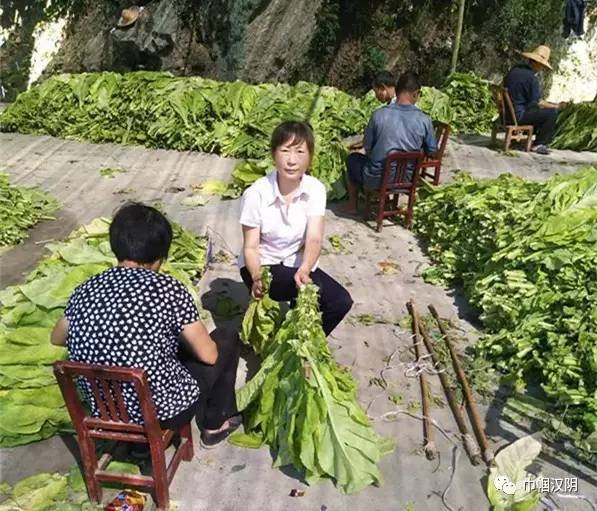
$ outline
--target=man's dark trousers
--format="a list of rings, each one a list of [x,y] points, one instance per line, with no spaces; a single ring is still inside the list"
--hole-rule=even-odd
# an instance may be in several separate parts
[[[535,140],[535,145],[548,145],[552,140],[554,136],[556,125],[556,120],[559,110],[554,108],[545,108],[541,109],[525,111],[518,121],[518,123],[522,125],[533,125],[536,137]]]

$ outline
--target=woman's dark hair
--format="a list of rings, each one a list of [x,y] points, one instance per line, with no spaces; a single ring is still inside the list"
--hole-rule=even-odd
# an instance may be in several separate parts
[[[421,89],[421,83],[418,75],[412,72],[404,72],[399,78],[396,84],[396,93],[397,95],[403,92],[409,92],[413,93]]]
[[[276,151],[276,149],[290,141],[293,141],[293,145],[299,145],[305,142],[309,151],[310,156],[313,156],[315,143],[313,131],[311,127],[307,122],[293,121],[285,121],[276,127],[272,135],[270,146],[272,153]]]
[[[172,227],[164,215],[155,208],[139,203],[129,203],[124,205],[116,212],[109,229],[110,242],[111,248],[119,261],[128,260],[140,263],[146,264],[167,258],[173,235]]]
[[[374,77],[372,83],[372,88],[380,88],[384,86],[387,87],[395,87],[395,79],[393,75],[388,71],[384,70],[377,73]]]

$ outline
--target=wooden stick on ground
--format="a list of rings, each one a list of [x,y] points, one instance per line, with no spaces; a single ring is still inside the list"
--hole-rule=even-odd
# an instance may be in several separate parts
[[[473,465],[478,465],[481,461],[481,454],[479,449],[469,432],[461,411],[457,403],[446,374],[443,372],[437,372],[449,405],[458,427],[461,434],[465,450]],[[434,363],[437,368],[441,368],[441,362],[434,349],[433,344],[418,316],[414,303],[408,301],[407,306],[418,324],[421,335]]]
[[[437,454],[437,449],[433,440],[433,430],[430,421],[430,411],[428,387],[425,374],[422,371],[419,375],[419,383],[420,383],[423,419],[424,443],[424,449],[427,459],[432,460],[436,458]],[[411,312],[414,346],[416,358],[419,362],[420,358],[419,342],[420,342],[419,326],[415,316],[413,314],[412,300],[411,299],[409,310]]]
[[[489,445],[478,409],[472,391],[465,373],[461,365],[454,347],[437,311],[433,305],[428,305],[428,308],[435,319],[448,347],[456,375],[462,387],[464,396],[475,435],[478,443],[481,448],[484,458],[487,463],[491,463],[494,458],[493,452]]]

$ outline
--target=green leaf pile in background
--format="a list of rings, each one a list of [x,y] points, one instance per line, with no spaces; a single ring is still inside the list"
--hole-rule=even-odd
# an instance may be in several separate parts
[[[498,113],[491,89],[490,82],[479,77],[470,71],[469,73],[454,73],[449,76],[442,90],[450,99],[450,106],[453,111],[453,117],[451,125],[455,133],[466,133],[481,134],[491,132],[492,124]]]
[[[54,218],[49,215],[59,207],[59,203],[49,195],[34,188],[27,188],[10,185],[8,175],[0,171],[0,248],[17,244],[27,237],[27,230],[41,220]]]
[[[587,103],[572,104],[567,106],[558,114],[556,133],[551,146],[558,149],[568,149],[578,151],[597,151],[597,102],[585,102]]]
[[[597,429],[597,264],[597,167],[587,167],[573,174],[554,177],[544,183],[529,182],[507,175],[491,180],[476,180],[461,174],[453,183],[423,192],[416,208],[415,230],[427,241],[429,256],[439,264],[425,272],[425,276],[437,282],[462,281],[467,297],[480,311],[487,334],[477,345],[478,354],[486,358],[521,387],[538,382],[555,410],[564,415],[564,421],[591,436]]]
[[[245,410],[245,434],[237,433],[231,437],[231,442],[239,446],[257,448],[267,443],[275,452],[274,467],[291,464],[304,474],[309,485],[323,478],[331,478],[345,493],[354,493],[372,484],[381,485],[382,477],[377,465],[381,458],[392,450],[392,443],[375,432],[357,399],[357,386],[349,370],[338,365],[331,354],[322,326],[318,303],[318,288],[312,283],[300,289],[296,307],[290,310],[281,326],[273,335],[270,349],[259,370],[247,384],[236,393],[239,410]]]
[[[325,184],[330,200],[345,196],[344,178],[347,150],[342,141],[346,137],[363,132],[372,113],[380,105],[372,93],[357,98],[332,87],[300,82],[292,86],[285,84],[268,84],[250,85],[240,81],[220,82],[199,77],[176,77],[168,73],[142,71],[122,74],[111,72],[55,76],[23,93],[0,116],[0,130],[34,134],[47,134],[70,139],[142,145],[153,148],[204,151],[247,160],[238,164],[233,173],[233,182],[225,195],[238,196],[245,188],[272,168],[269,152],[269,140],[274,128],[284,120],[307,120],[315,130],[317,150],[311,168],[312,174]],[[454,74],[443,91],[427,87],[423,88],[419,106],[434,119],[454,125],[454,132],[489,132],[491,119],[495,113],[488,83],[472,74]]]
[[[52,373],[51,364],[66,355],[65,348],[53,346],[49,342],[51,330],[56,322],[62,315],[68,299],[76,287],[92,276],[112,266],[116,261],[111,251],[108,236],[109,220],[100,218],[73,232],[66,241],[47,245],[51,252],[26,279],[23,284],[10,287],[0,292],[0,423],[0,447],[9,447],[29,443],[52,436],[70,421],[60,392]],[[193,280],[206,266],[206,239],[198,238],[173,222],[174,237],[168,261],[163,265],[163,271],[183,282],[198,302]]]

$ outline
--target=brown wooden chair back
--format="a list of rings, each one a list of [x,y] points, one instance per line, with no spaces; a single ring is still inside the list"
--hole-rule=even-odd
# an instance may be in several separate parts
[[[516,126],[518,125],[517,120],[511,98],[507,88],[502,85],[493,84],[492,89],[499,115],[499,118],[502,126],[507,126],[511,125]]]
[[[392,151],[386,156],[380,190],[369,190],[365,188],[366,202],[366,214],[369,215],[373,203],[372,198],[377,199],[375,218],[378,232],[382,231],[383,219],[401,214],[405,216],[407,229],[411,227],[417,186],[420,176],[420,171],[424,156],[423,152],[406,152]],[[400,195],[408,196],[408,202],[406,207],[399,207],[399,199]],[[411,180],[408,176],[409,166],[413,168]]]
[[[186,424],[178,431],[182,440],[169,466],[166,467],[164,453],[175,432],[161,429],[154,406],[145,370],[137,368],[112,367],[67,361],[59,361],[54,364],[54,372],[77,434],[88,493],[91,500],[101,502],[101,482],[113,482],[155,490],[159,509],[167,509],[169,500],[168,486],[181,460],[190,461],[193,456],[193,450],[190,424]],[[98,439],[149,444],[154,476],[145,476],[115,473],[104,470],[112,459],[110,454],[104,454],[98,462],[94,442]],[[130,384],[134,388],[138,398],[143,419],[143,424],[132,423],[123,397],[123,384]],[[90,386],[98,413],[97,417],[91,415],[80,399],[76,382],[83,378]]]
[[[438,121],[434,121],[433,124],[435,128],[435,133],[438,149],[435,156],[432,160],[437,160],[441,163],[447,144],[449,137],[451,133],[451,128],[448,124]]]

